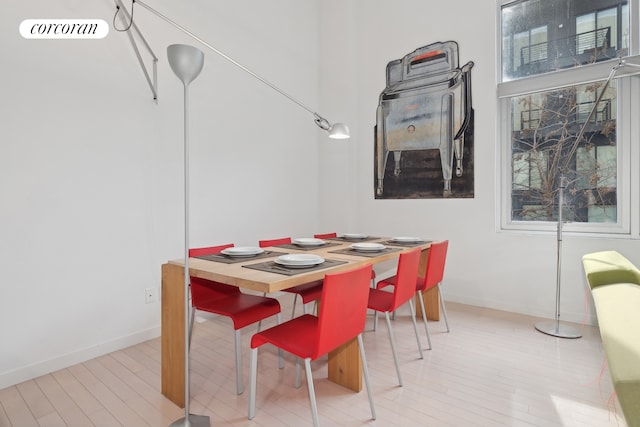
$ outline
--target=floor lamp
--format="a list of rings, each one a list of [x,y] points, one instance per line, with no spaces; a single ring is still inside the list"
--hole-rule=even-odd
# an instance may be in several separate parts
[[[185,353],[184,375],[185,379],[185,417],[175,421],[170,427],[187,426],[197,427],[210,425],[209,417],[189,414],[189,323],[189,263],[188,248],[189,227],[188,198],[189,193],[188,140],[188,86],[199,74],[202,69],[204,61],[204,53],[192,46],[176,44],[168,47],[167,52],[170,65],[173,71],[184,84],[184,135],[185,229],[184,280],[185,310],[184,329],[185,341],[184,345]],[[328,133],[329,138],[336,139],[349,139],[350,135],[348,127],[342,123],[331,123],[319,114],[295,98],[200,38],[170,19],[139,0],[133,0],[130,14],[125,11],[124,15],[130,20],[127,31],[132,28],[143,39],[144,45],[154,58],[155,65],[155,56],[144,38],[133,21],[133,4],[139,4],[171,25],[211,50],[223,58],[299,106],[313,115],[315,124]],[[155,72],[154,81],[150,83],[154,97],[157,100],[157,93],[155,89]],[[121,0],[116,0],[116,17],[122,6]],[[141,63],[142,63],[135,44],[134,49]]]
[[[190,392],[189,371],[189,314],[190,310],[189,301],[189,286],[190,282],[189,273],[189,129],[188,114],[189,110],[188,91],[189,85],[201,72],[204,62],[204,53],[191,45],[175,44],[167,47],[167,54],[170,67],[183,84],[184,88],[184,257],[185,261],[184,270],[184,325],[185,329],[184,334],[185,340],[184,344],[185,416],[171,424],[170,427],[176,427],[181,426],[192,427],[210,426],[209,416],[194,415],[189,413]]]
[[[590,112],[581,128],[560,169],[560,180],[558,196],[557,249],[556,294],[555,320],[538,322],[534,325],[536,330],[545,334],[561,338],[568,338],[573,339],[580,338],[582,335],[578,328],[564,324],[560,322],[561,271],[563,228],[563,219],[562,210],[564,203],[564,191],[567,185],[567,179],[566,174],[569,169],[570,162],[573,158],[582,139],[587,126],[595,113],[598,105],[602,99],[608,86],[618,70],[626,66],[635,67],[640,67],[639,65],[626,62],[620,57],[618,63],[612,68],[606,81]]]

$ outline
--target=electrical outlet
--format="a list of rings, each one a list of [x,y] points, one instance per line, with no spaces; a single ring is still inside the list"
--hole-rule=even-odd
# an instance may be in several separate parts
[[[155,300],[155,293],[154,288],[146,288],[145,291],[145,303],[153,303]]]

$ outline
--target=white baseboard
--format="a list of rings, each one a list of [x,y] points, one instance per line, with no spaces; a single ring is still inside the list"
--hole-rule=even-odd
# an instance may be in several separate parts
[[[120,338],[66,354],[50,359],[28,365],[11,371],[0,373],[0,389],[8,387],[76,364],[81,363],[87,360],[101,356],[160,336],[160,325],[125,337]]]
[[[510,312],[536,317],[555,320],[555,314],[551,311],[552,307],[548,310],[542,310],[538,308],[533,308],[529,306],[516,306],[511,303],[507,303],[500,301],[480,299],[457,294],[453,294],[448,291],[444,291],[445,301],[457,302],[463,304]],[[597,325],[597,319],[589,313],[565,311],[561,313],[563,321],[593,326]]]

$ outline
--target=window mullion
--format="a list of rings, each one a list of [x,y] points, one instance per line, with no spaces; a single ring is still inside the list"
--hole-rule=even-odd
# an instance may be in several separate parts
[[[523,95],[541,91],[553,90],[572,85],[584,84],[606,79],[614,66],[618,63],[618,59],[614,59],[585,66],[556,71],[551,73],[543,74],[521,79],[505,82],[498,84],[497,98],[504,98]],[[633,56],[625,60],[632,63],[640,63],[640,58]]]

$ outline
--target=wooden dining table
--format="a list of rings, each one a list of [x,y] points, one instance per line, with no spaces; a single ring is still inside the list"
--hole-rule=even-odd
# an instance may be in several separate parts
[[[347,270],[369,263],[376,264],[397,259],[400,253],[419,246],[422,250],[419,274],[424,275],[429,249],[431,242],[425,241],[408,244],[395,244],[391,238],[367,238],[367,242],[384,244],[387,248],[379,253],[354,251],[351,247],[357,240],[339,237],[326,240],[326,245],[310,247],[298,247],[294,245],[276,246],[268,248],[272,257],[256,259],[248,257],[239,262],[227,263],[198,258],[189,258],[189,276],[198,277],[231,285],[247,290],[270,294],[313,281],[323,279],[326,274]],[[180,407],[185,406],[185,348],[184,259],[170,260],[162,266],[161,331],[161,382],[162,394]],[[357,340],[354,340],[331,352],[328,359],[328,379],[358,393],[362,388],[362,368]],[[256,264],[272,261],[283,254],[305,253],[318,255],[328,261],[336,261],[335,265],[326,268],[300,269],[293,274],[289,275],[275,269],[268,271],[252,268]],[[439,296],[436,287],[423,295],[428,320],[439,320]],[[418,311],[420,306],[416,304]]]

